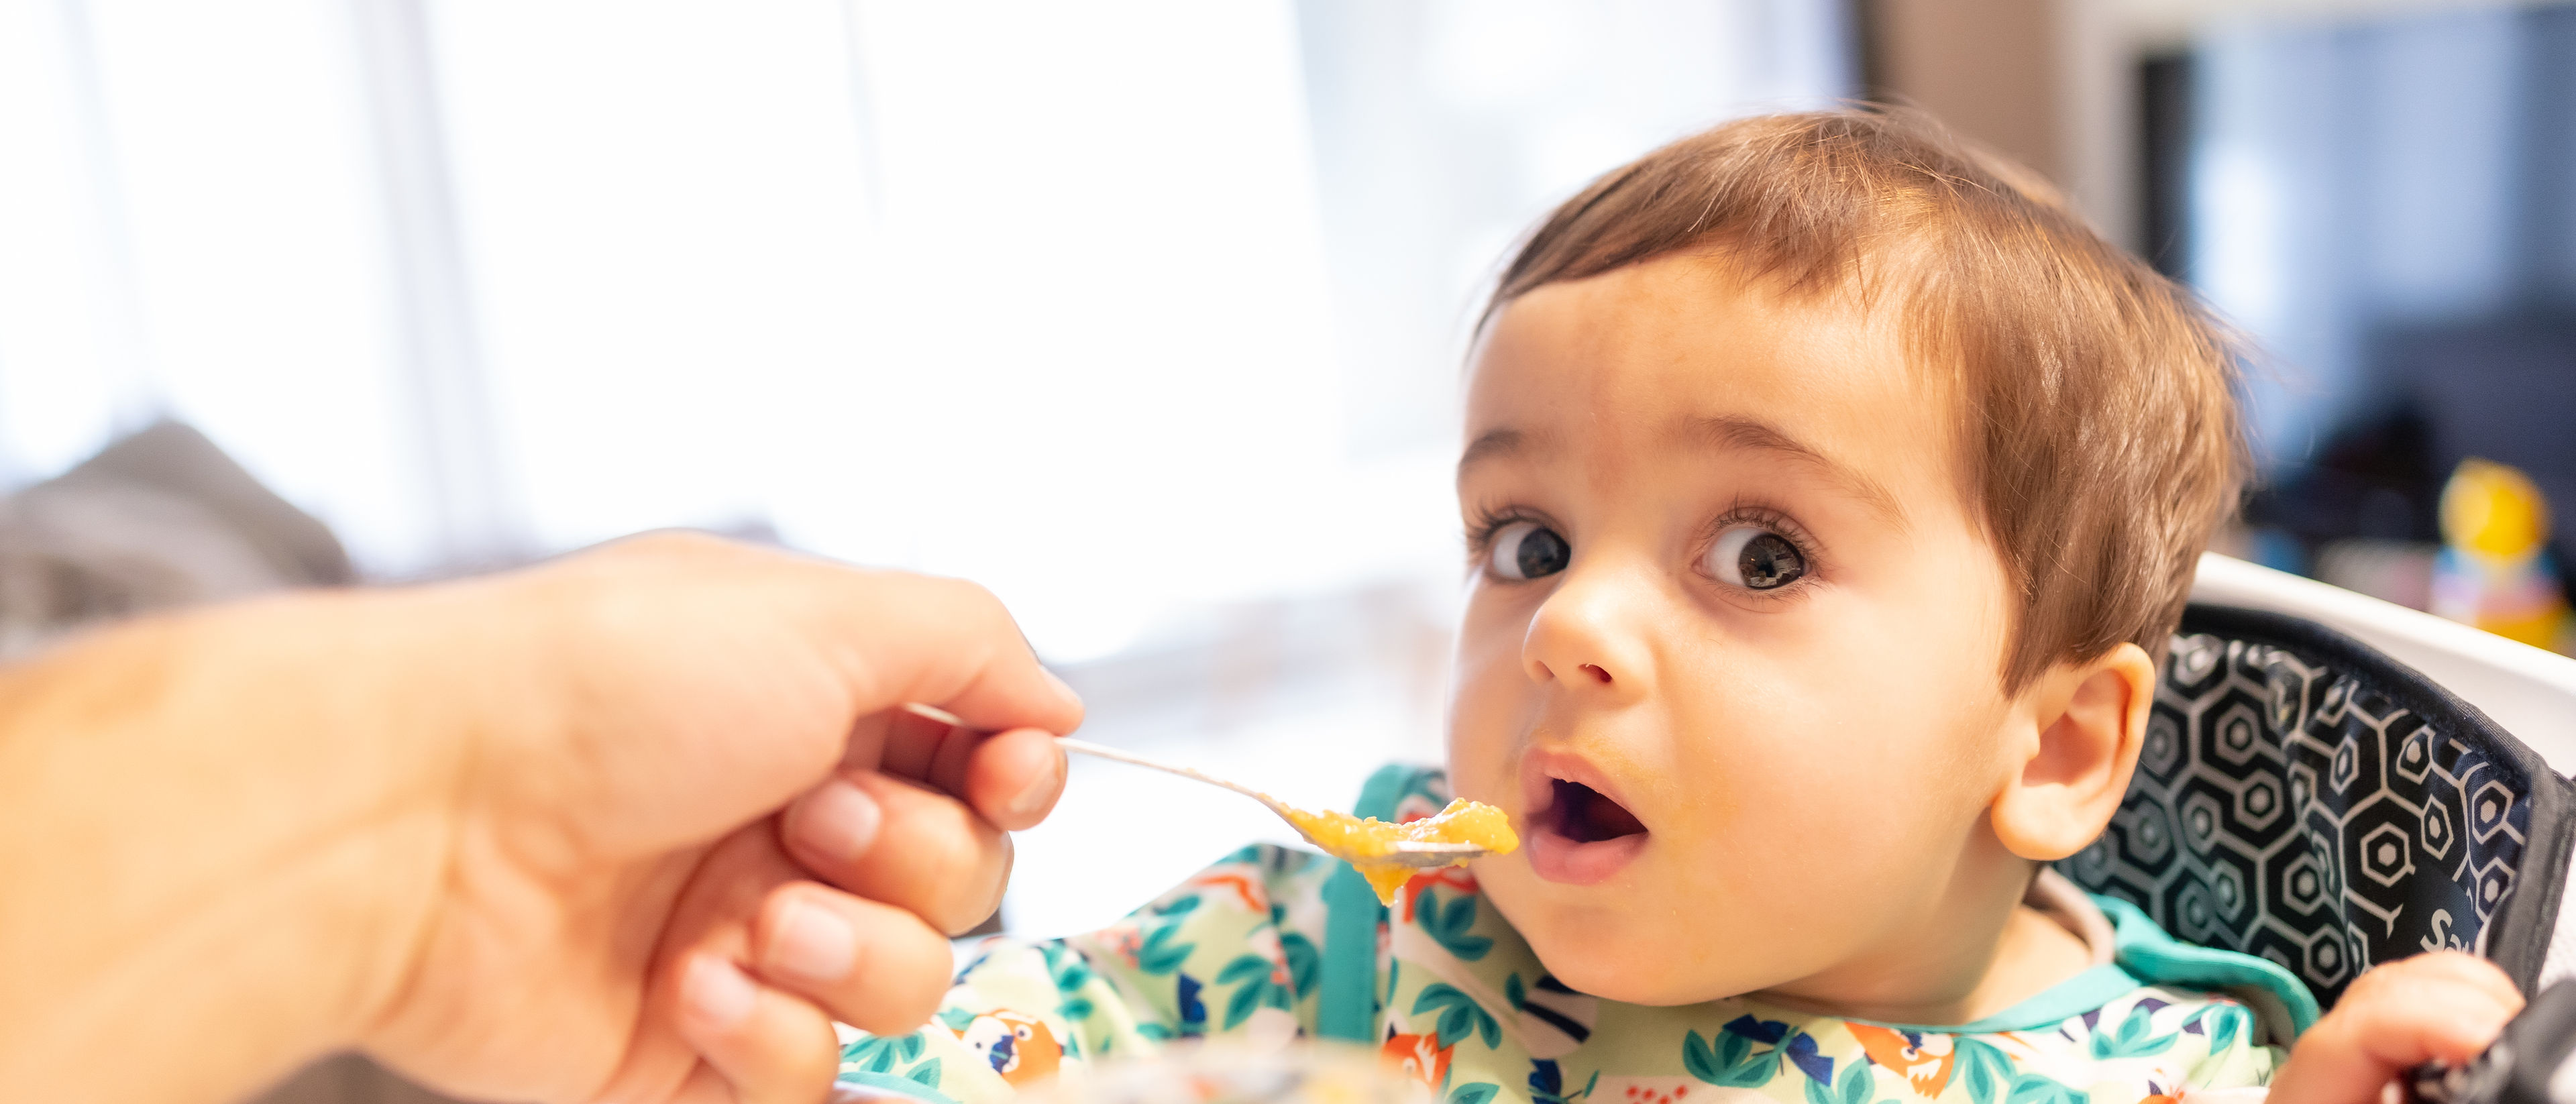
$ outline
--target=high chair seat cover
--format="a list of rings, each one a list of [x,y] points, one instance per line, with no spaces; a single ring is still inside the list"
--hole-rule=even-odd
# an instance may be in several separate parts
[[[2576,788],[2483,714],[2404,665],[2340,633],[2305,620],[2263,611],[2194,604],[2168,654],[2131,790],[2103,837],[2058,868],[2086,890],[2131,901],[2177,938],[2269,958],[2299,975],[2328,1008],[2361,969],[2433,948],[2485,953],[2530,993],[2536,986],[2564,889]]]

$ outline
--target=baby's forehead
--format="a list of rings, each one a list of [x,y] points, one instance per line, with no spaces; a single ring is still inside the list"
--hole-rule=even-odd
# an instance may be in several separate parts
[[[1469,369],[1466,440],[1512,437],[1529,454],[1623,454],[1633,463],[1692,463],[1707,452],[1768,453],[1776,460],[1821,459],[1890,490],[1954,485],[1959,435],[1955,390],[1913,356],[1897,325],[1843,296],[1783,294],[1701,256],[1675,255],[1533,290],[1508,303],[1493,318]]]

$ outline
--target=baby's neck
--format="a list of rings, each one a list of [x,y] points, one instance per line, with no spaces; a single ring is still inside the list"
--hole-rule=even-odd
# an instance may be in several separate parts
[[[1950,923],[1921,924],[1868,955],[1807,978],[1753,995],[1758,999],[1792,1010],[1888,1023],[1916,1025],[1960,1025],[1990,1017],[2082,972],[2095,961],[2095,949],[2057,917],[2016,901],[1988,916],[1946,916]],[[2107,941],[2107,930],[2095,937]]]

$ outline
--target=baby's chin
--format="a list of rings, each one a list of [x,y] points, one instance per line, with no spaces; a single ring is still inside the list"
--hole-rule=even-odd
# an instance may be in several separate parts
[[[1532,947],[1551,976],[1574,991],[1625,1004],[1656,1007],[1691,1005],[1730,996],[1754,987],[1729,984],[1688,969],[1676,969],[1677,964],[1659,950],[1647,950],[1645,941],[1617,940],[1545,940],[1557,946],[1542,947],[1542,940],[1531,939]]]
[[[1673,910],[1594,890],[1575,890],[1596,900],[1564,901],[1567,887],[1553,886],[1520,871],[1518,876],[1480,878],[1484,894],[1524,938],[1550,976],[1574,991],[1622,1003],[1657,1007],[1695,1004],[1754,991],[1782,981],[1764,970],[1751,942],[1732,952],[1718,946],[1733,941],[1707,935],[1707,910],[1684,906],[1668,931],[1646,917],[1657,912],[1673,918]]]

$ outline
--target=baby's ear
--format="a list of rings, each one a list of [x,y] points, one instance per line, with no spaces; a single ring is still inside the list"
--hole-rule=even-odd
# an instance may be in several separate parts
[[[2030,755],[2007,780],[1991,806],[1991,822],[2001,842],[2018,857],[2044,862],[2065,858],[2087,845],[2099,834],[2124,798],[2141,746],[2156,683],[2156,667],[2142,647],[2124,641],[2096,659],[2053,666],[2026,688],[2018,704],[2037,739],[2026,746]]]

